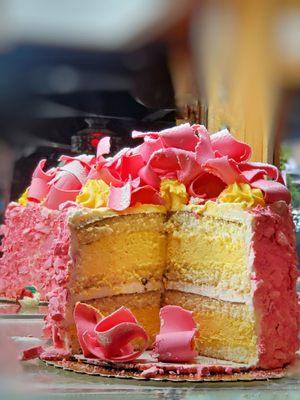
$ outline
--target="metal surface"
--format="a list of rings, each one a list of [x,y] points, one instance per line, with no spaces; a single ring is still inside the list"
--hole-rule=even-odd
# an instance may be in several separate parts
[[[291,399],[300,399],[300,379],[299,374],[278,380],[262,381],[258,382],[200,383],[144,382],[137,381],[84,375],[49,367],[37,360],[24,362],[18,361],[22,350],[43,343],[42,337],[42,318],[34,318],[22,315],[22,319],[17,315],[10,314],[10,319],[2,314],[0,318],[0,346],[1,350],[0,377],[0,399],[78,399],[104,399],[108,400],[115,399],[129,400],[148,399],[220,399],[228,400],[237,399],[268,399],[272,400]]]

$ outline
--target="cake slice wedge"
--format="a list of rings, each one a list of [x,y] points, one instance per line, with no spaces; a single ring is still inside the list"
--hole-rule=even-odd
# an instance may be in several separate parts
[[[196,347],[200,354],[267,368],[275,368],[288,363],[293,359],[298,346],[298,306],[295,288],[297,276],[293,223],[290,211],[285,202],[278,202],[266,207],[257,207],[246,211],[241,204],[207,202],[205,206],[196,206],[186,207],[186,211],[174,213],[167,223],[168,241],[164,303],[175,304],[192,311],[199,326],[200,335],[196,340]]]

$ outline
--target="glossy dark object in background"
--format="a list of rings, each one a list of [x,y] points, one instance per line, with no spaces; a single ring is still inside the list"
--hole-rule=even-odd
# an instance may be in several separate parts
[[[2,213],[8,201],[17,199],[19,195],[29,184],[32,172],[38,160],[48,158],[48,166],[54,165],[61,154],[78,154],[78,152],[93,152],[88,136],[92,132],[101,132],[112,137],[112,151],[116,152],[122,147],[134,144],[129,133],[134,129],[147,130],[162,129],[175,124],[174,94],[168,69],[164,47],[160,45],[153,46],[133,52],[84,51],[71,49],[31,46],[20,46],[3,51],[0,56],[0,124],[1,140],[11,151],[11,162],[12,176],[0,180],[0,213]]]

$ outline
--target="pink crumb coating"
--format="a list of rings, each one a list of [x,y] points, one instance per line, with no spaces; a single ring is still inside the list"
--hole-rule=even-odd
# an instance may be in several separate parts
[[[57,210],[51,210],[39,204],[31,203],[25,207],[13,202],[8,205],[5,216],[5,223],[1,228],[1,232],[3,236],[1,247],[3,254],[0,260],[0,296],[7,298],[16,298],[25,285],[34,285],[41,294],[41,300],[47,300],[47,294],[56,288],[62,278],[60,272],[65,266],[58,265],[59,263],[56,255],[58,246],[57,239],[63,222],[65,218],[65,212]]]
[[[296,290],[296,282],[298,277],[294,227],[292,216],[289,207],[283,202],[278,202],[265,208],[259,206],[251,211],[255,218],[254,234],[253,239],[254,261],[252,278],[255,282],[254,304],[259,320],[259,366],[263,368],[277,368],[293,361],[299,346],[298,334],[299,330],[299,308]]]
[[[68,227],[68,215],[69,211],[81,207],[73,203],[65,203],[61,210],[61,218],[59,221],[58,233],[55,239],[53,247],[53,258],[54,274],[53,278],[56,283],[53,288],[48,294],[49,303],[48,308],[48,313],[45,319],[45,323],[43,331],[46,337],[52,337],[53,344],[57,348],[65,348],[68,346],[65,342],[65,328],[64,324],[67,316],[65,315],[68,298],[68,290],[67,285],[69,277],[69,270],[72,263],[69,251],[70,247],[70,231]]]

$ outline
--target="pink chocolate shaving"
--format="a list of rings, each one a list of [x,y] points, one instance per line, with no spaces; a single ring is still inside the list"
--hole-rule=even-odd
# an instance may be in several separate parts
[[[237,140],[231,135],[227,129],[225,129],[211,135],[211,139],[212,147],[215,152],[221,156],[227,156],[232,159],[238,162],[246,161],[250,158],[251,154],[251,147],[248,145]]]
[[[84,356],[87,357],[91,356],[92,354],[88,349],[83,338],[84,334],[87,332],[93,332],[97,324],[103,317],[101,313],[95,308],[91,306],[84,303],[77,302],[74,309],[74,319],[76,327],[78,339],[80,345]]]
[[[41,346],[37,346],[35,347],[34,347],[24,350],[21,357],[21,360],[25,361],[37,358],[41,355],[43,351],[43,347]]]
[[[131,184],[132,183],[128,182],[123,186],[121,187],[117,187],[111,186],[108,201],[108,207],[114,210],[120,211],[125,209],[128,208],[131,202]]]
[[[42,171],[46,163],[46,159],[41,159],[32,175],[32,181],[30,187],[29,186],[28,199],[31,201],[36,201],[38,202],[43,200],[46,196],[50,188],[49,183],[52,180],[56,173],[56,169],[51,169],[46,172]]]
[[[98,143],[97,148],[97,158],[105,154],[109,154],[110,152],[110,137],[102,137]]]
[[[285,185],[275,181],[265,180],[266,179],[261,179],[252,183],[252,187],[257,188],[262,190],[265,196],[265,199],[266,203],[273,203],[280,200],[284,200],[288,205],[291,201],[291,194]]]
[[[44,360],[59,360],[66,359],[70,358],[71,354],[71,353],[63,348],[58,348],[51,346],[43,350],[39,355],[40,358]]]
[[[164,307],[160,311],[160,318],[161,324],[159,333],[156,337],[153,353],[157,356],[159,361],[170,362],[187,362],[193,359],[197,356],[197,352],[193,348],[193,338],[195,337],[197,330],[195,323],[192,316],[192,312],[186,310],[178,306],[169,305]]]
[[[74,312],[74,318],[77,330],[78,337],[84,356],[89,357],[95,357],[102,360],[118,362],[119,361],[129,361],[135,359],[141,355],[146,348],[148,343],[148,337],[144,329],[138,325],[137,321],[131,311],[122,307],[110,315],[97,321],[98,318],[101,314],[92,307],[82,303],[77,303]],[[143,345],[135,352],[131,343],[137,338],[142,339]]]
[[[226,185],[222,180],[215,175],[208,173],[204,172],[202,175],[198,175],[198,177],[194,179],[191,183],[189,187],[188,192],[191,196],[198,197],[206,199],[210,199],[217,198],[221,192],[225,189]]]

